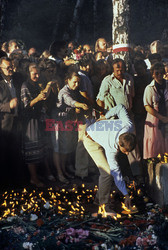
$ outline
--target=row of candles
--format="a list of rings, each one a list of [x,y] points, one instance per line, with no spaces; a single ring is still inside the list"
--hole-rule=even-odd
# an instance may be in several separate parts
[[[10,216],[14,216],[21,215],[25,213],[35,213],[39,212],[43,209],[53,209],[55,213],[62,215],[64,214],[84,216],[85,212],[85,208],[83,207],[83,203],[88,204],[93,202],[96,193],[98,189],[96,185],[93,190],[91,189],[86,189],[83,183],[80,189],[75,187],[68,191],[69,190],[62,189],[58,192],[53,191],[52,187],[47,189],[47,192],[37,191],[39,190],[33,190],[29,193],[25,188],[20,192],[14,192],[14,189],[10,192],[5,191],[1,198],[1,205],[0,203],[1,209],[0,220],[1,220]],[[133,199],[133,192],[131,191],[137,192],[137,195],[141,195],[141,190],[136,188],[134,182],[128,186],[130,193],[130,198]],[[100,214],[105,218],[107,213],[106,214],[104,203],[99,209],[97,215]],[[127,209],[122,202],[122,209],[127,212],[129,218],[131,216],[131,210]],[[122,217],[120,214],[115,214],[117,215],[112,216],[115,220]],[[111,198],[115,192],[114,190]]]
[[[29,193],[25,188],[20,192],[14,192],[14,189],[10,192],[3,192],[1,199],[1,205],[0,203],[1,209],[0,220],[1,220],[10,216],[16,216],[20,213],[21,214],[26,213],[33,213],[40,212],[42,208],[47,209],[55,209],[57,213],[61,215],[68,212],[69,215],[78,214],[83,215],[85,210],[83,206],[83,200],[84,198],[86,203],[93,202],[94,195],[98,189],[97,185],[93,190],[85,189],[85,184],[82,184],[81,190],[77,190],[75,187],[69,191],[62,188],[58,193],[53,191],[52,187],[48,189],[45,193],[41,191],[33,190]]]

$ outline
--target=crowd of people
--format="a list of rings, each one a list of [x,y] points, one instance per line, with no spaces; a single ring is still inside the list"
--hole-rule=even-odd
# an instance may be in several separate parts
[[[158,40],[151,43],[149,47],[135,46],[130,50],[130,62],[128,66],[121,58],[113,58],[112,45],[103,38],[99,38],[96,42],[94,48],[88,44],[80,45],[75,42],[57,41],[52,42],[49,48],[41,53],[35,48],[25,49],[25,44],[14,39],[2,44],[0,54],[0,112],[1,162],[2,168],[12,172],[15,176],[20,174],[20,168],[16,169],[17,164],[25,165],[30,177],[30,183],[38,187],[43,187],[45,178],[51,181],[57,180],[68,185],[74,176],[84,179],[98,167],[100,174],[99,185],[102,191],[99,195],[99,203],[108,203],[109,187],[112,175],[117,186],[123,195],[127,195],[121,173],[115,156],[119,151],[127,155],[130,167],[129,176],[139,181],[143,179],[143,160],[168,152],[168,60],[167,47]],[[113,132],[113,143],[106,137],[107,131]],[[44,168],[43,179],[39,177],[39,169],[42,164]],[[104,123],[107,129],[102,130],[102,120],[112,123]],[[97,124],[97,129],[93,128],[93,124]],[[126,136],[122,138],[123,130]],[[127,206],[131,202],[127,200]],[[136,145],[134,140],[136,135]]]

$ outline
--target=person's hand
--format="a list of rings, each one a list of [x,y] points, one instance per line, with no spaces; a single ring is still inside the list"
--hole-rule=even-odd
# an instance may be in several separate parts
[[[88,110],[89,109],[88,105],[84,104],[82,104],[81,108],[84,110]]]
[[[164,116],[160,119],[163,123],[168,123],[168,117]]]
[[[53,86],[55,83],[55,81],[50,81],[46,84],[49,86]]]
[[[38,101],[46,100],[46,92],[45,94],[42,90],[39,95],[37,97]]]
[[[131,210],[131,200],[128,194],[127,196],[126,194],[125,198],[125,202],[124,202],[126,207]]]
[[[18,103],[18,99],[17,98],[13,98],[13,100],[12,98],[9,104],[10,105],[10,109],[13,109],[17,107]]]

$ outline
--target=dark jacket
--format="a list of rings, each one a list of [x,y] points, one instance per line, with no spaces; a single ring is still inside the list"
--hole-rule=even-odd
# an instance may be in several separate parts
[[[18,119],[15,117],[14,109],[10,109],[10,102],[12,98],[10,91],[7,84],[2,77],[1,75],[0,78],[0,130],[3,131],[8,131],[10,132],[13,128],[13,127],[14,120]],[[20,98],[19,94],[20,92],[20,84],[17,84],[17,77],[14,76],[13,79],[13,84],[15,88],[16,94],[17,99],[18,97],[18,102]],[[18,108],[18,112],[20,110],[19,106]]]

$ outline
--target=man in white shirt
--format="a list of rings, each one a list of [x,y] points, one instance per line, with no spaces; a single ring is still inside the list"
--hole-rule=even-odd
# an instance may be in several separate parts
[[[99,201],[99,205],[106,204],[104,205],[109,205],[110,192],[111,188],[112,180],[112,176],[114,179],[114,181],[117,187],[122,193],[125,197],[125,203],[128,208],[131,208],[131,203],[130,198],[127,191],[126,186],[121,173],[120,168],[116,159],[117,153],[120,151],[127,155],[135,148],[136,142],[135,136],[136,135],[132,134],[133,130],[133,124],[129,118],[128,114],[125,108],[122,104],[120,104],[109,110],[103,118],[105,120],[99,120],[91,125],[86,129],[86,133],[84,137],[84,145],[90,155],[96,164],[98,168],[100,173],[99,180],[99,189],[96,197]],[[112,120],[110,118],[117,115],[119,119]]]

